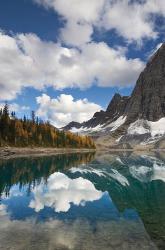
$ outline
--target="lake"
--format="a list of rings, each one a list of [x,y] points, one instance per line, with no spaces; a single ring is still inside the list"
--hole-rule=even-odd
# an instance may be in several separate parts
[[[5,250],[9,249],[16,250],[95,250],[139,250],[143,249],[148,250],[165,249],[165,159],[164,155],[158,154],[150,156],[143,154],[138,156],[130,153],[121,153],[117,154],[107,153],[85,153],[83,154],[74,154],[58,155],[49,157],[29,158],[21,158],[6,160],[0,160],[0,249]]]

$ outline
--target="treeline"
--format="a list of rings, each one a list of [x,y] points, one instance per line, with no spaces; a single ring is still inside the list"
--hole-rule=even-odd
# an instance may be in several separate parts
[[[30,194],[31,189],[40,184],[41,182],[46,184],[48,179],[50,175],[58,171],[62,172],[72,167],[76,167],[83,163],[87,164],[93,160],[96,152],[90,152],[81,154],[79,153],[59,155],[34,158],[28,158],[24,160],[22,165],[22,159],[18,158],[10,160],[4,160],[0,159],[0,167],[1,171],[0,178],[0,200],[2,195],[9,196],[11,187],[14,185],[19,185],[20,191],[22,188],[27,191],[28,194]]]
[[[34,146],[42,147],[69,148],[95,148],[94,143],[90,137],[77,135],[70,132],[61,131],[52,126],[49,122],[44,122],[35,116],[35,112],[32,111],[31,119],[28,119],[25,115],[23,119],[18,119],[15,114],[15,112],[9,112],[9,108],[7,102],[4,107],[0,111],[0,146],[15,146],[19,147]]]

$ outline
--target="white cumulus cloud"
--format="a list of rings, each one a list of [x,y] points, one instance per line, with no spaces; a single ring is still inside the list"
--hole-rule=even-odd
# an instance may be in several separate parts
[[[72,21],[71,21],[67,23],[65,27],[61,29],[61,37],[64,42],[70,45],[80,46],[83,45],[83,44],[91,41],[91,36],[93,32],[93,29],[91,25],[89,24],[80,23],[76,23]]]
[[[118,34],[125,38],[129,41],[140,41],[144,38],[156,38],[157,34],[154,28],[154,23],[152,19],[150,18],[151,10],[152,9],[147,9],[146,4],[146,3],[142,4],[137,1],[135,1],[131,4],[129,0],[118,0],[116,1],[109,1],[106,8],[105,14],[103,18],[102,26],[106,28],[107,30],[114,29],[116,30]]]
[[[91,35],[93,32],[93,25],[97,22],[99,21],[103,7],[105,3],[105,0],[91,0],[93,1],[86,0],[80,1],[82,0],[34,0],[34,2],[38,2],[37,3],[42,5],[46,8],[52,8],[59,13],[59,15],[63,17],[63,18],[66,22],[66,26],[61,30],[61,39],[68,44],[77,45],[75,46],[80,45],[91,40]]]
[[[165,0],[147,0],[143,1],[135,0],[134,1],[128,0],[91,0],[93,1],[85,0],[33,0],[42,5],[46,8],[52,8],[65,20],[65,24],[62,30],[62,35],[61,37],[65,43],[76,45],[80,45],[84,42],[88,42],[91,38],[91,35],[94,31],[94,27],[100,28],[108,31],[113,29],[121,36],[130,42],[142,42],[143,38],[154,39],[158,36],[158,32],[156,30],[156,26],[155,17],[159,15],[160,16],[165,17]],[[75,37],[75,31],[77,31],[77,37]]]
[[[16,97],[18,93],[21,93],[22,89],[26,87],[32,87],[40,90],[51,85],[55,89],[61,89],[77,87],[81,89],[88,88],[93,84],[97,84],[99,86],[117,86],[122,87],[134,84],[139,74],[144,67],[144,63],[139,59],[128,59],[121,48],[110,48],[105,42],[98,43],[92,42],[81,46],[81,50],[77,48],[67,48],[58,43],[44,41],[34,34],[19,34],[15,36],[8,35],[0,32],[0,87],[1,91],[0,96],[0,100],[10,100]]]
[[[30,109],[30,107],[28,106],[22,105],[22,106],[16,103],[10,103],[8,104],[9,108],[9,112],[12,112],[13,111],[17,113],[17,114],[22,113],[26,111],[29,111]],[[4,102],[0,102],[0,109],[3,109],[5,105],[5,103]]]
[[[34,208],[37,213],[45,207],[49,207],[53,208],[57,212],[66,212],[70,209],[71,203],[78,206],[81,205],[85,205],[85,202],[98,200],[102,197],[103,193],[102,192],[95,189],[94,185],[90,181],[80,177],[76,179],[71,179],[64,174],[60,173],[54,173],[49,177],[46,192],[44,189],[44,185],[40,185],[33,190],[34,196],[34,200],[31,200],[29,207]]]
[[[62,94],[58,97],[55,99],[51,99],[50,96],[46,95],[47,94],[42,94],[42,95],[36,98],[37,104],[38,102],[39,107],[36,114],[46,120],[48,119],[51,123],[57,127],[61,127],[67,124],[72,121],[82,122],[87,120],[90,119],[95,112],[101,110],[101,106],[97,104],[90,102],[86,99],[82,99],[76,100],[70,95]]]

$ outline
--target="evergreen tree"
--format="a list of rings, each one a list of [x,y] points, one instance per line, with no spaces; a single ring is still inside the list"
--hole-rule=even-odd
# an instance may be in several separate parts
[[[9,118],[9,107],[7,101],[3,109],[3,116],[7,118],[8,116]]]
[[[36,112],[32,111],[31,116],[31,120],[28,120],[25,115],[22,120],[15,117],[15,112],[12,112],[10,118],[8,104],[6,103],[3,109],[0,110],[0,146],[8,145],[13,146],[37,146],[50,147],[54,147],[83,148],[95,148],[94,143],[90,137],[85,136],[81,136],[68,132],[60,131],[51,125],[48,121],[44,122],[35,117],[35,113]]]
[[[32,111],[31,114],[31,119],[34,125],[35,121],[35,111]]]

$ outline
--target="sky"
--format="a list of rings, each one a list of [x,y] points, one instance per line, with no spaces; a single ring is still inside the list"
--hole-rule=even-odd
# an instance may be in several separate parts
[[[37,115],[44,120],[49,120],[55,127],[62,127],[72,121],[82,122],[91,118],[94,113],[102,109],[105,110],[116,91],[122,95],[130,95],[133,88],[140,73],[144,68],[146,63],[152,55],[161,45],[164,41],[165,25],[165,0],[159,0],[40,0],[0,0],[0,107],[2,107],[6,101],[9,103],[10,109],[16,111],[17,116],[20,117],[24,114],[30,117],[31,110],[35,110]]]

